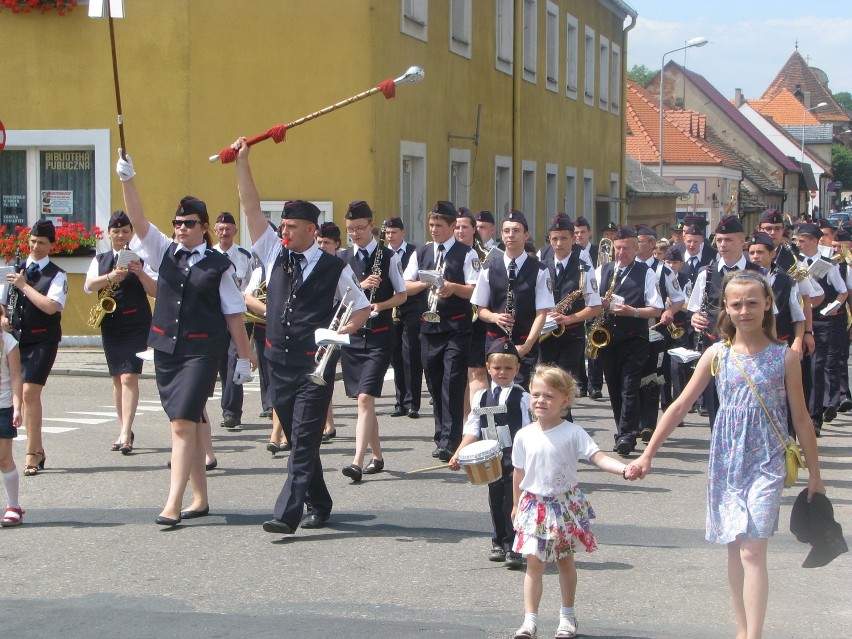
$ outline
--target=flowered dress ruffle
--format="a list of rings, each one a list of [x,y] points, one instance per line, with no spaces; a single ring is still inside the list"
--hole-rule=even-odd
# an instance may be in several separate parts
[[[564,494],[551,497],[539,497],[526,491],[522,493],[514,523],[516,532],[513,550],[525,556],[533,555],[543,562],[551,563],[575,554],[579,543],[589,553],[597,549],[596,541],[590,527],[590,520],[595,518],[594,510],[578,485]]]
[[[720,404],[712,433],[708,472],[708,504],[706,520],[706,539],[711,542],[727,544],[742,536],[754,538],[768,538],[777,530],[785,470],[784,449],[762,406],[740,371],[729,347],[721,346],[716,359],[718,370],[715,378]],[[783,344],[772,344],[761,352],[751,355],[737,354],[738,359],[780,430],[782,437],[786,437],[787,423],[787,409],[785,383],[785,356],[787,347]]]

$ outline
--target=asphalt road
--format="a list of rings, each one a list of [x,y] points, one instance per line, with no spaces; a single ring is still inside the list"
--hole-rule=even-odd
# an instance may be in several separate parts
[[[380,417],[387,471],[353,486],[340,472],[353,452],[355,407],[338,385],[334,400],[339,436],[323,450],[323,464],[335,505],[330,527],[285,538],[261,531],[285,477],[286,453],[273,458],[265,449],[270,422],[255,417],[260,409],[256,383],[248,387],[244,431],[228,432],[214,426],[219,467],[208,474],[212,515],[165,531],[154,524],[168,488],[169,429],[152,380],[143,379],[134,453],[126,457],[108,450],[119,429],[111,413],[110,381],[92,376],[98,359],[61,356],[57,368],[72,374],[52,376],[45,391],[47,470],[37,477],[20,479],[25,525],[0,531],[0,637],[373,637],[510,637],[521,621],[523,575],[486,561],[491,541],[486,487],[470,485],[463,474],[440,471],[405,477],[406,471],[432,465],[432,420]],[[580,482],[598,514],[593,526],[599,551],[579,557],[577,609],[582,636],[629,639],[707,639],[734,635],[725,572],[726,550],[703,541],[707,431],[706,420],[692,414],[659,455],[654,474],[639,484],[583,466]],[[787,490],[779,532],[770,544],[771,593],[765,637],[847,637],[852,626],[852,591],[848,553],[821,570],[799,568],[808,550],[788,532],[790,506],[800,488]],[[852,414],[827,425],[820,441],[825,480],[839,521],[852,531]],[[574,415],[604,449],[612,446],[612,420],[608,402],[580,399]],[[539,637],[551,637],[558,622],[559,597],[556,573],[551,570],[545,577]],[[14,444],[19,468],[23,467],[23,441]],[[378,400],[379,411],[390,413],[393,399]],[[220,415],[216,399],[208,405],[216,425]]]

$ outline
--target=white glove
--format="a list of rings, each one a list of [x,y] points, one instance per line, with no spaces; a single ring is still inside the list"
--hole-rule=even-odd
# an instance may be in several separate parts
[[[129,155],[122,157],[122,148],[118,149],[119,158],[116,165],[116,172],[122,182],[132,179],[136,174],[135,170],[133,166],[131,157]]]
[[[238,385],[241,385],[252,380],[250,358],[244,359],[237,359],[233,378],[233,382]]]

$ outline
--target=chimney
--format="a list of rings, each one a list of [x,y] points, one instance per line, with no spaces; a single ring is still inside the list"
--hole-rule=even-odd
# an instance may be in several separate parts
[[[811,96],[810,92],[805,91],[807,92],[804,92],[804,98],[803,102],[805,109],[807,109],[811,108]]]
[[[744,101],[741,88],[735,88],[735,97],[734,101],[735,107],[739,108],[743,103]]]

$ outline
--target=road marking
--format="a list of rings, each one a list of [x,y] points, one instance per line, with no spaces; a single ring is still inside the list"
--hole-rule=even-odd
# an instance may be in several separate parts
[[[43,421],[59,422],[80,424],[93,425],[97,425],[115,421],[115,417],[108,419],[82,418],[76,418],[72,419],[64,418],[54,418],[44,417]]]

